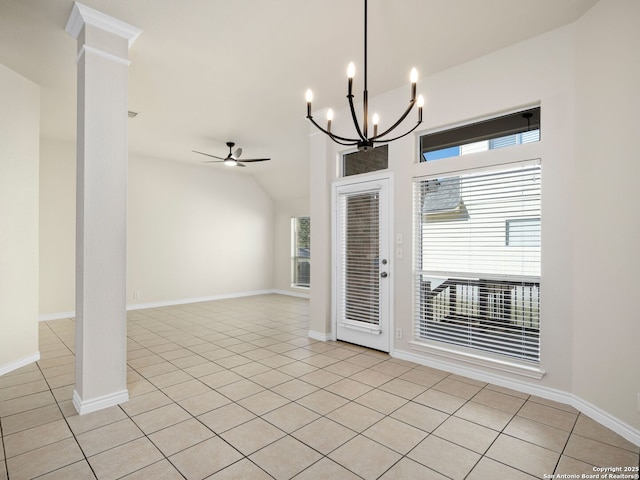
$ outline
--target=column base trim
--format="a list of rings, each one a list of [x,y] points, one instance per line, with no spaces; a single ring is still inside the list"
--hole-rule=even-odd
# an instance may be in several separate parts
[[[75,389],[73,393],[73,404],[80,416],[82,415],[110,407],[129,401],[128,390],[125,390],[100,397],[87,400],[82,400]]]

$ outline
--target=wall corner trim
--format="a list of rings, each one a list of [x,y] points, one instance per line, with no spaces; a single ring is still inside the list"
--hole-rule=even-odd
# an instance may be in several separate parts
[[[311,330],[309,330],[308,335],[308,337],[313,339],[316,340],[325,342],[331,340],[331,334],[329,333],[324,333],[318,332]]]
[[[40,354],[38,350],[37,352],[32,355],[27,356],[4,365],[0,365],[0,376],[40,360]]]
[[[83,401],[75,389],[73,393],[73,404],[80,416],[82,415],[120,404],[129,401],[128,389],[124,390],[107,395]]]

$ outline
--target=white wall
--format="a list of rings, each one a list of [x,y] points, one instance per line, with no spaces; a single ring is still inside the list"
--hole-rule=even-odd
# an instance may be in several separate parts
[[[499,161],[508,161],[510,152],[518,152],[513,159],[542,158],[542,268],[541,369],[546,372],[541,381],[456,360],[445,360],[412,348],[410,334],[393,341],[393,355],[441,366],[466,374],[566,402],[598,415],[598,420],[640,443],[640,419],[635,392],[640,392],[640,367],[636,341],[640,337],[638,316],[633,293],[639,269],[638,243],[640,236],[637,211],[639,170],[637,150],[638,74],[638,32],[639,4],[631,0],[603,0],[579,22],[512,46],[423,80],[417,88],[427,97],[422,133],[538,104],[542,107],[542,137],[539,143],[486,153]],[[488,158],[483,152],[452,160],[418,164],[418,135],[410,136],[389,145],[389,168],[394,178],[394,236],[400,232],[404,238],[404,259],[395,262],[393,327],[412,332],[413,311],[412,218],[412,178],[480,165]],[[314,169],[314,182],[324,181],[324,187],[312,188],[311,206],[314,235],[330,239],[330,223],[316,221],[313,212],[327,212],[329,197],[326,192],[335,177],[336,145],[326,146],[310,136],[310,159],[326,162],[327,169]],[[371,99],[370,110],[394,118],[408,99],[409,86]],[[311,302],[320,303],[331,282],[328,268],[325,273],[316,271]],[[311,309],[311,330],[318,337],[330,330],[326,311]],[[342,109],[333,121],[333,131],[339,133],[348,127],[349,113]]]
[[[0,160],[0,375],[38,359],[38,174],[39,136],[39,87],[30,81],[0,64]]]
[[[128,304],[139,304],[259,291],[273,288],[274,214],[273,201],[250,175],[228,172],[228,167],[221,165],[186,165],[174,162],[132,156],[129,169],[128,270]],[[137,291],[142,295],[135,301],[132,294]]]
[[[127,305],[138,307],[268,290],[273,288],[274,216],[273,201],[251,176],[227,171],[225,166],[191,165],[129,155]],[[42,139],[41,216],[41,277],[40,309],[41,319],[71,314],[74,310],[75,186],[75,148],[73,144]],[[134,292],[140,292],[140,298],[134,298]]]
[[[274,270],[274,284],[276,290],[293,295],[308,296],[310,288],[291,287],[291,282],[291,219],[295,217],[302,217],[309,216],[309,197],[294,199],[280,200],[275,203],[275,239]]]
[[[76,151],[75,145],[68,142],[40,138],[40,242],[39,246],[40,256],[40,288],[39,313],[44,314],[66,314],[70,317],[75,308],[75,245]]]
[[[576,186],[573,249],[573,289],[574,319],[573,392],[596,407],[606,410],[640,431],[640,316],[637,297],[640,267],[640,216],[637,209],[640,204],[640,155],[638,147],[638,131],[640,60],[638,54],[640,47],[640,2],[633,0],[602,0],[577,23],[576,101],[576,164],[574,181]]]

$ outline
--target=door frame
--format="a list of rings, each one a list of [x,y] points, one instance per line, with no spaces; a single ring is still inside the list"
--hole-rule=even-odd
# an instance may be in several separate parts
[[[338,235],[338,187],[363,185],[387,180],[388,189],[388,216],[389,228],[387,233],[389,246],[387,271],[389,276],[388,287],[388,344],[388,354],[393,350],[395,323],[394,318],[395,304],[395,297],[394,293],[395,279],[394,232],[394,191],[393,172],[386,171],[370,173],[341,178],[331,183],[331,260],[331,328],[330,337],[332,341],[337,341],[338,301],[338,254],[338,246],[339,242]]]

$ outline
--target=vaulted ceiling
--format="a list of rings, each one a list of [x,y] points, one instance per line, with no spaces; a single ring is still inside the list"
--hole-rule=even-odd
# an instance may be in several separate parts
[[[83,4],[144,30],[130,51],[130,109],[140,114],[129,122],[130,151],[134,154],[197,164],[203,160],[193,149],[223,156],[228,152],[225,141],[233,141],[244,150],[243,157],[271,157],[273,161],[260,163],[241,170],[243,174],[253,175],[274,199],[298,198],[308,194],[308,132],[304,91],[311,86],[315,93],[314,108],[345,106],[346,66],[352,60],[362,69],[363,0],[83,0]],[[409,69],[416,66],[422,78],[572,22],[594,5],[598,0],[370,0],[369,5],[369,96],[407,84]],[[76,102],[76,42],[64,30],[73,5],[72,0],[0,0],[0,62],[41,86],[41,135],[75,142]],[[214,164],[207,167],[225,169],[223,165]]]

